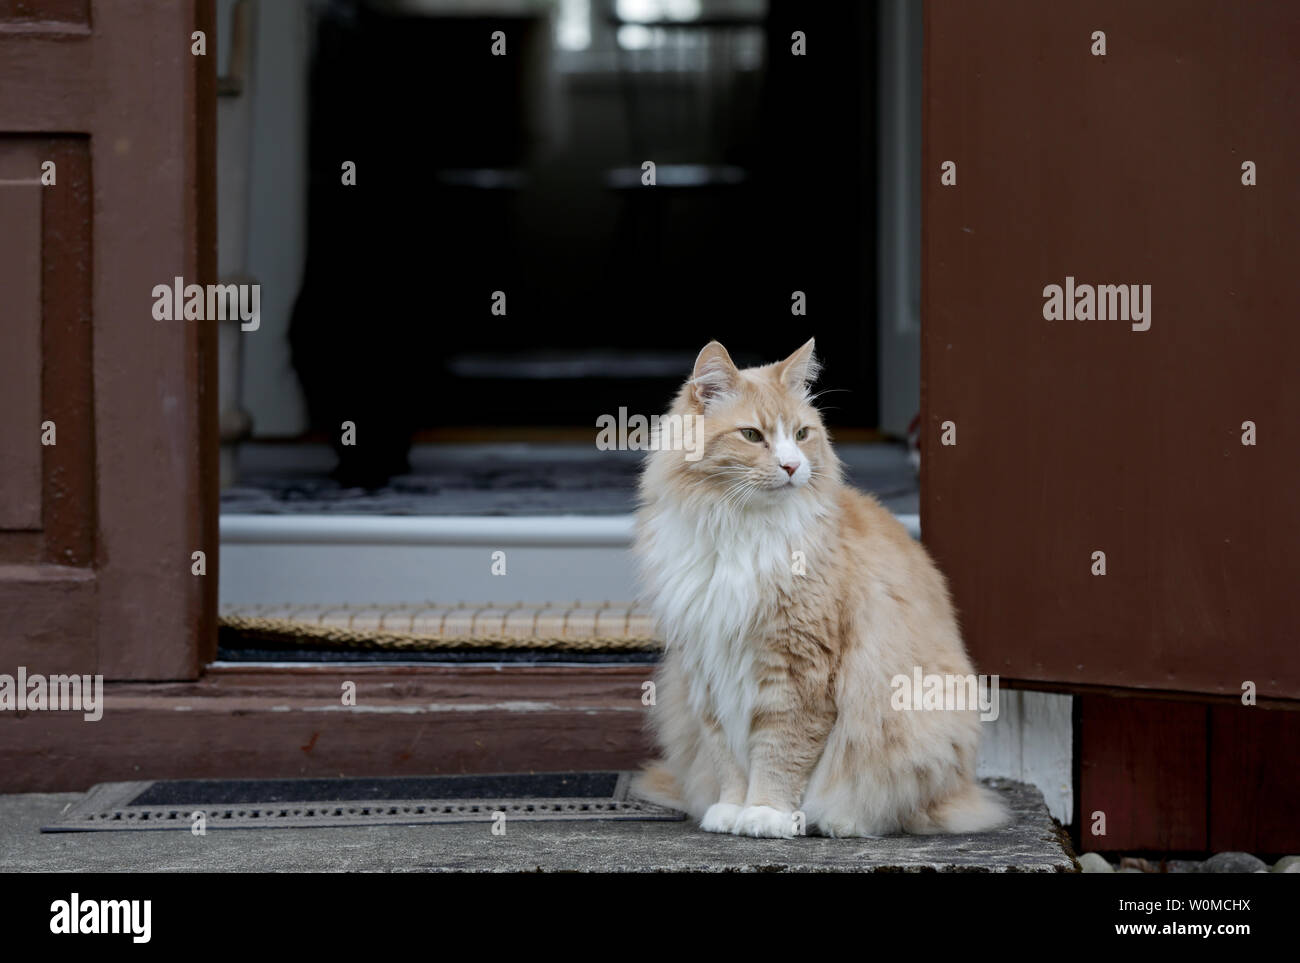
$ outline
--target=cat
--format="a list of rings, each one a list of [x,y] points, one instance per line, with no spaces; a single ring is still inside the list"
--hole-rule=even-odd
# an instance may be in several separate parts
[[[671,446],[651,446],[640,480],[635,547],[645,601],[667,645],[657,675],[650,723],[663,756],[638,775],[634,791],[643,798],[684,810],[706,831],[785,839],[806,832],[839,838],[897,833],[966,833],[995,829],[1009,820],[999,800],[973,778],[980,726],[976,710],[911,711],[893,707],[891,679],[915,672],[971,676],[945,580],[925,550],[877,500],[848,486],[810,391],[819,369],[812,339],[782,362],[739,371],[720,342],[705,345],[669,414],[697,418],[701,440],[693,456]]]

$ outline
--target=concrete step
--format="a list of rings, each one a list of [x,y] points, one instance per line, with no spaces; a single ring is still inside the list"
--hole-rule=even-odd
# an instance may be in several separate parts
[[[217,830],[197,838],[188,831],[135,831],[41,834],[39,827],[50,824],[83,794],[29,794],[0,796],[0,872],[185,872],[330,871],[577,872],[1077,872],[1065,838],[1049,815],[1039,790],[1022,782],[989,780],[1016,817],[1008,828],[987,834],[925,837],[907,836],[839,840],[808,837],[791,840],[748,839],[702,832],[691,822],[584,821],[580,822],[509,822],[503,836],[494,836],[488,822],[412,826]]]

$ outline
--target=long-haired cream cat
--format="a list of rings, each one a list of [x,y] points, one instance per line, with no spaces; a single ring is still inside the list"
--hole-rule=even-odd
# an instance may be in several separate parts
[[[843,484],[839,461],[808,391],[817,369],[811,340],[783,362],[739,371],[716,340],[703,349],[669,413],[686,418],[698,415],[702,434],[689,449],[664,445],[649,454],[641,485],[636,548],[646,596],[668,646],[658,674],[652,721],[664,756],[638,779],[639,794],[686,810],[708,831],[763,837],[790,837],[800,832],[799,811],[808,831],[834,836],[982,831],[1003,824],[1007,815],[993,796],[973,781],[979,723],[976,710],[913,711],[891,708],[891,678],[915,672],[968,676],[973,671],[962,644],[944,579],[925,551],[878,501]]]

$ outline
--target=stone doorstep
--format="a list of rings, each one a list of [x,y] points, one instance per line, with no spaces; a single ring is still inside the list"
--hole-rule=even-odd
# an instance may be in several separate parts
[[[493,836],[487,822],[414,826],[353,827],[330,829],[215,830],[200,838],[183,832],[141,831],[41,834],[39,830],[82,794],[50,793],[0,796],[0,872],[268,872],[690,872],[1077,872],[1066,838],[1049,815],[1039,790],[1024,783],[989,780],[1016,818],[1009,827],[992,833],[960,836],[896,836],[871,839],[748,839],[702,832],[691,822],[510,822],[504,836]]]

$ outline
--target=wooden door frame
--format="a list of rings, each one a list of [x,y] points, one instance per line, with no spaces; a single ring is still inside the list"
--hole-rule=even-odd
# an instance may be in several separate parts
[[[38,399],[43,418],[57,417],[58,444],[42,448],[40,479],[22,482],[44,505],[41,514],[0,533],[0,606],[7,612],[0,634],[3,661],[49,672],[93,672],[114,679],[194,679],[216,652],[217,493],[216,321],[154,321],[151,310],[153,286],[181,275],[190,284],[216,281],[215,4],[209,0],[160,5],[144,0],[43,5],[44,21],[15,12],[0,21],[0,132],[11,157],[26,151],[65,162],[55,184],[40,187],[40,214],[23,213],[24,245],[40,248],[41,304],[28,303],[15,323],[40,332],[42,371],[25,375],[25,408]],[[191,574],[191,555],[206,552],[207,576]],[[205,32],[207,55],[191,53],[193,32]]]

